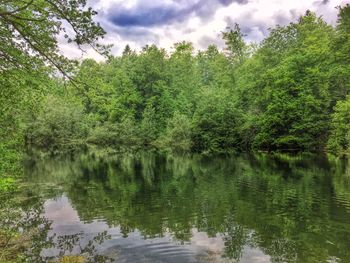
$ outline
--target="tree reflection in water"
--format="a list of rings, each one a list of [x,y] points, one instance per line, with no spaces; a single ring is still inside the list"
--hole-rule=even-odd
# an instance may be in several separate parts
[[[98,254],[97,246],[102,244],[107,240],[111,238],[111,236],[107,234],[107,231],[100,232],[90,240],[88,241],[86,245],[82,245],[83,233],[77,233],[69,235],[63,235],[49,234],[51,222],[44,220],[40,226],[36,228],[35,235],[32,236],[32,242],[30,247],[25,254],[27,262],[56,262],[63,259],[68,256],[78,256],[83,258],[83,262],[88,262],[95,263],[93,262],[103,263],[112,262],[113,260],[107,256]],[[45,250],[55,251],[54,256],[45,254]]]
[[[260,154],[205,158],[194,155],[171,155],[147,153],[141,153],[133,155],[111,156],[98,156],[94,154],[85,154],[61,160],[36,160],[27,166],[28,183],[37,186],[35,193],[47,199],[66,195],[84,224],[90,223],[97,219],[101,220],[111,227],[118,227],[123,237],[127,239],[135,231],[141,233],[143,239],[154,239],[169,235],[182,244],[190,246],[194,228],[212,238],[220,235],[225,245],[221,256],[239,261],[247,254],[248,248],[257,248],[273,262],[324,262],[335,259],[344,260],[350,258],[350,180],[347,163],[318,156],[289,156],[285,155],[271,156]],[[80,235],[67,238],[66,247],[58,244],[60,239],[55,237],[54,244],[61,251],[78,249]],[[96,240],[97,244],[107,238],[107,234]],[[93,258],[97,251],[87,249]],[[90,254],[83,249],[80,249],[81,253]],[[33,192],[27,188],[27,194]],[[96,248],[92,245],[87,248]]]
[[[57,236],[55,235],[49,238],[52,240],[49,247],[45,246],[46,249],[53,249],[57,251],[55,256],[40,256],[39,258],[35,258],[35,262],[46,262],[50,260],[61,259],[68,255],[76,255],[81,256],[84,258],[83,262],[89,262],[93,263],[95,262],[99,263],[112,262],[112,259],[106,256],[98,254],[97,246],[103,244],[107,240],[112,237],[104,231],[99,233],[90,240],[88,242],[85,246],[82,246],[83,233],[78,233],[70,235]]]
[[[52,221],[47,219],[44,215],[43,208],[43,203],[41,199],[37,197],[26,197],[20,196],[1,203],[0,223],[3,229],[7,229],[7,231],[14,233],[19,230],[22,236],[18,239],[9,240],[8,242],[23,242],[23,244],[17,244],[16,249],[24,250],[24,256],[25,262],[56,262],[68,255],[82,256],[84,262],[112,262],[112,259],[98,253],[97,247],[112,237],[105,231],[99,232],[87,242],[82,242],[83,237],[83,233],[77,233],[70,235],[59,235],[50,232],[52,229]],[[44,254],[45,250],[55,251],[54,256],[48,256]]]

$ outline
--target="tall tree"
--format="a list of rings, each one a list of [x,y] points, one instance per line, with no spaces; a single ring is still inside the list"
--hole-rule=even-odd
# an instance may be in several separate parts
[[[330,42],[333,29],[313,13],[307,12],[297,23],[293,23],[285,27],[277,27],[264,42],[262,47],[252,59],[254,63],[250,62],[246,65],[254,66],[253,71],[248,70],[248,74],[243,71],[239,85],[246,86],[247,96],[246,102],[249,106],[249,111],[245,111],[256,119],[252,123],[255,127],[253,143],[255,147],[267,149],[300,149],[313,150],[324,145],[328,128],[329,118],[330,97],[328,71],[327,64],[330,54]],[[251,116],[247,116],[248,121]]]
[[[170,81],[169,90],[173,99],[175,100],[174,111],[178,111],[189,116],[193,113],[194,105],[193,96],[194,92],[198,89],[198,79],[196,74],[195,61],[193,55],[193,51],[194,49],[192,43],[186,42],[181,42],[174,45],[174,51],[171,55],[169,60],[167,64],[167,69],[169,73]]]
[[[330,67],[331,82],[333,98],[332,102],[332,106],[335,105],[336,101],[345,99],[345,96],[349,94],[350,88],[350,26],[350,6],[348,3],[347,5],[338,7],[339,12],[337,24],[333,40],[331,44],[332,50],[332,58]]]
[[[246,45],[244,39],[244,35],[243,35],[239,26],[236,22],[233,29],[232,29],[228,27],[226,31],[222,32],[222,38],[224,39],[226,46],[225,50],[226,50],[230,59],[232,63],[237,64],[238,64],[242,63],[245,57],[246,51]]]

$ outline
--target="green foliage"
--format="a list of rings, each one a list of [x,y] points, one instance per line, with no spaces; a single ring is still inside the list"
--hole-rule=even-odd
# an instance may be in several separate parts
[[[338,7],[339,11],[337,24],[334,36],[331,43],[332,55],[330,61],[330,74],[333,99],[332,104],[334,106],[337,100],[344,100],[345,96],[349,94],[350,86],[350,59],[349,55],[350,51],[350,5],[346,4],[347,5]]]
[[[344,99],[348,91],[348,45],[342,44],[348,40],[348,5],[339,8],[339,16],[337,28],[333,28],[320,17],[309,11],[297,21],[285,26],[278,26],[270,31],[270,35],[259,45],[247,45],[238,25],[221,33],[227,47],[222,51],[212,44],[205,50],[195,54],[192,44],[188,42],[179,42],[174,45],[174,50],[168,55],[165,50],[154,46],[145,46],[139,54],[126,45],[122,57],[110,57],[106,63],[98,63],[92,60],[83,60],[74,78],[78,87],[70,86],[68,88],[75,101],[83,105],[83,119],[88,130],[88,143],[115,147],[131,145],[154,147],[187,148],[190,144],[192,150],[202,152],[217,152],[254,149],[271,151],[286,150],[316,151],[325,149],[331,127],[331,117],[335,103]]]
[[[26,132],[26,139],[28,144],[41,148],[54,150],[61,147],[67,148],[71,148],[81,144],[83,139],[86,137],[87,130],[84,122],[83,107],[74,101],[70,101],[68,97],[61,98],[50,95],[43,100],[43,106],[30,124]]]
[[[10,176],[16,176],[20,174],[21,168],[18,164],[21,158],[21,153],[16,148],[21,146],[20,142],[19,144],[13,145],[14,141],[10,141],[11,143],[4,142],[0,142],[0,153],[1,157],[0,166],[0,178],[5,180]]]
[[[201,51],[194,55],[192,43],[182,42],[174,44],[174,51],[168,56],[165,51],[153,45],[144,47],[140,53],[133,51],[127,45],[121,57],[111,57],[107,63],[97,63],[88,59],[82,63],[76,76],[80,88],[73,92],[77,101],[81,101],[84,106],[84,114],[95,116],[93,121],[86,126],[92,127],[88,141],[95,144],[106,145],[128,145],[128,137],[133,145],[178,148],[186,148],[191,145],[192,150],[203,152],[220,152],[240,149],[317,151],[325,148],[330,130],[330,120],[334,104],[346,94],[347,48],[340,39],[347,39],[348,29],[347,25],[348,5],[340,8],[338,24],[335,30],[322,19],[309,11],[297,21],[286,26],[278,26],[271,30],[270,34],[259,46],[247,45],[238,25],[222,33],[226,46],[225,51],[219,51],[216,46],[210,45],[207,50]],[[125,123],[130,123],[125,126],[136,130],[129,138],[123,130]],[[185,122],[174,129],[173,122],[179,122],[182,117]],[[190,131],[191,141],[188,141],[186,130]],[[340,80],[343,84],[335,86]],[[338,52],[334,51],[338,45]],[[191,124],[189,130],[188,120]]]
[[[119,123],[106,122],[102,124],[96,125],[96,127],[91,130],[86,142],[93,144],[106,147],[113,147],[118,148],[138,146],[141,144],[140,134],[139,136],[138,132],[138,128],[136,125],[134,120],[130,116],[129,118],[125,118]]]
[[[120,121],[124,117],[130,115],[136,117],[139,109],[142,105],[142,98],[139,92],[137,91],[127,73],[122,69],[119,68],[113,71],[114,76],[111,81],[114,89],[113,99],[113,103],[111,105],[109,113],[109,119],[115,121]]]
[[[159,140],[157,143],[161,148],[166,147],[174,150],[187,151],[191,149],[191,143],[192,145],[191,136],[192,136],[191,129],[192,129],[191,124],[191,120],[185,115],[178,112],[175,112],[172,118],[169,119],[165,133]]]
[[[218,94],[215,90],[205,89],[202,94],[203,99],[199,102],[193,118],[193,149],[196,151],[205,151],[214,152],[229,151],[239,147],[239,137],[237,130],[240,125],[238,117],[238,113],[233,104],[229,99],[225,98],[224,94]]]
[[[140,130],[145,144],[148,145],[155,141],[157,137],[159,132],[157,119],[156,118],[156,114],[155,109],[151,106],[153,105],[148,105],[144,111],[142,120],[140,124]]]
[[[93,22],[93,16],[97,13],[90,8],[86,8],[86,0],[54,0],[50,1],[32,0],[18,0],[12,1],[0,0],[0,33],[1,37],[0,50],[0,128],[0,151],[1,157],[0,178],[21,175],[21,168],[19,162],[24,146],[24,137],[27,121],[37,114],[43,92],[47,89],[53,88],[51,78],[53,71],[46,66],[50,65],[70,79],[70,72],[74,64],[69,61],[59,54],[57,36],[62,33],[69,43],[73,42],[80,47],[87,44],[93,47],[100,52],[106,54],[108,47],[99,45],[96,41],[105,33],[98,23]],[[67,31],[66,24],[72,30]]]
[[[6,129],[3,133],[9,143],[1,142],[3,152],[9,152],[23,143],[50,150],[65,147],[73,148],[88,143],[102,146],[125,147],[134,146],[182,148],[202,152],[216,152],[255,149],[272,151],[277,150],[291,150],[314,151],[325,149],[329,134],[332,134],[327,148],[333,151],[346,150],[347,133],[334,131],[341,127],[348,125],[344,117],[339,117],[341,106],[334,107],[337,101],[343,101],[348,94],[350,77],[349,60],[349,4],[339,8],[338,24],[335,29],[309,10],[295,22],[272,29],[268,37],[258,45],[247,45],[238,24],[221,33],[226,46],[223,52],[213,45],[195,54],[193,46],[190,42],[177,42],[170,54],[154,45],[146,46],[138,54],[127,45],[121,57],[109,57],[106,62],[98,63],[90,59],[83,61],[75,72],[67,77],[75,81],[65,86],[56,78],[47,76],[53,72],[42,66],[53,58],[59,65],[53,64],[60,70],[68,69],[55,53],[50,58],[42,55],[56,50],[57,22],[54,17],[71,22],[77,30],[75,36],[66,36],[70,42],[75,42],[80,45],[87,44],[104,34],[102,29],[91,20],[95,12],[90,9],[84,11],[85,1],[65,1],[50,1],[33,6],[31,1],[22,4],[16,1],[2,8],[1,17],[5,24],[19,26],[25,18],[30,22],[22,28],[26,32],[42,30],[40,43],[33,34],[29,40],[22,34],[18,44],[31,40],[33,44],[47,43],[47,48],[38,51],[34,46],[14,46],[12,52],[4,43],[2,47],[12,55],[17,55],[35,66],[35,70],[7,67],[0,79],[1,85],[9,87],[1,91],[1,123]],[[43,24],[37,27],[38,18],[48,21],[45,29]],[[24,69],[27,73],[24,79],[20,77]],[[44,8],[51,16],[47,18],[43,12]],[[2,29],[10,39],[12,33]],[[11,7],[16,13],[8,13]],[[35,89],[28,92],[27,86]],[[103,47],[95,45],[101,52]],[[29,11],[39,12],[32,15]]]
[[[171,55],[167,67],[170,77],[169,92],[174,101],[170,102],[173,103],[173,107],[174,111],[177,111],[190,116],[193,111],[195,104],[193,96],[193,91],[197,89],[199,83],[198,76],[196,72],[195,58],[193,56],[193,48],[192,43],[184,42],[174,44],[175,51]]]
[[[244,41],[244,36],[241,32],[239,25],[236,22],[233,30],[227,27],[227,31],[223,32],[222,33],[222,37],[225,42],[226,46],[226,50],[231,61],[233,63],[237,64],[242,63],[245,57],[246,53],[246,45]]]
[[[9,177],[5,178],[0,178],[0,194],[3,193],[7,193],[13,191],[15,188],[15,179],[11,178],[12,177]]]
[[[328,148],[331,152],[336,153],[344,153],[349,151],[350,141],[350,99],[348,96],[347,99],[343,101],[339,101],[335,107],[335,111],[332,116],[331,131],[328,143]]]
[[[255,115],[255,117],[246,116],[246,119],[254,119],[255,125],[252,143],[254,148],[271,150],[280,149],[299,149],[312,151],[323,147],[326,141],[326,135],[329,124],[330,102],[330,93],[327,62],[330,55],[330,41],[332,34],[332,28],[321,19],[316,17],[313,13],[309,12],[301,18],[297,24],[291,24],[286,27],[280,27],[272,31],[256,54],[240,69],[239,84],[243,86],[241,91],[244,95],[243,106],[247,115]],[[246,72],[247,67],[253,67]],[[238,106],[243,102],[239,101]],[[281,51],[276,53],[276,49]],[[286,38],[288,43],[285,45]]]
[[[14,199],[12,195],[18,184],[16,178],[22,175],[22,154],[25,148],[25,136],[28,135],[37,145],[49,148],[70,144],[80,136],[80,123],[82,123],[82,107],[75,108],[67,102],[58,97],[54,100],[46,99],[42,104],[42,98],[48,95],[47,90],[54,93],[51,89],[54,85],[51,77],[55,74],[52,69],[56,69],[67,78],[71,78],[72,69],[75,64],[59,54],[57,36],[62,33],[69,43],[73,42],[79,46],[89,45],[102,54],[106,54],[108,48],[95,42],[106,33],[92,19],[96,12],[86,6],[86,0],[0,0],[0,117],[0,195],[2,200],[0,204],[0,262],[22,262],[27,259],[22,255],[27,246],[42,229],[48,230],[37,217],[43,213],[29,210],[27,215],[20,208],[23,202]],[[28,224],[34,222],[35,234],[33,229],[28,230]]]
[[[12,0],[14,1],[0,0],[0,34],[2,38],[0,45],[1,60],[0,63],[0,71],[6,71],[18,68],[26,72],[42,66],[43,62],[49,63],[64,74],[67,75],[67,71],[71,66],[65,58],[58,53],[58,47],[57,36],[62,33],[69,43],[75,43],[80,47],[83,45],[90,45],[100,52],[105,53],[107,48],[95,42],[97,39],[104,36],[105,33],[98,23],[93,21],[93,16],[96,15],[96,11],[86,7],[86,0]],[[63,21],[70,27],[70,31],[64,26]]]

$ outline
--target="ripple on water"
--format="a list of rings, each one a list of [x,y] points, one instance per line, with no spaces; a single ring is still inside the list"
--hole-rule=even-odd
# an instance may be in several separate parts
[[[147,240],[143,240],[144,244],[137,244],[139,245],[132,244],[122,247],[117,245],[108,249],[109,250],[119,250],[118,258],[117,262],[167,262],[171,263],[182,262],[200,262],[195,258],[196,254],[183,246],[173,244],[169,242],[156,242]]]
[[[350,194],[345,194],[347,193],[343,194],[340,193],[334,196],[334,200],[339,204],[345,208],[348,213],[350,213]]]

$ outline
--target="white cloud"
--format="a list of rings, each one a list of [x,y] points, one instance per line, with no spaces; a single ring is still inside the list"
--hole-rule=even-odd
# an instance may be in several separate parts
[[[336,6],[343,5],[350,2],[342,0],[254,0],[219,0],[208,2],[201,0],[184,1],[180,0],[149,0],[90,0],[89,4],[100,13],[95,19],[100,22],[107,32],[104,43],[115,45],[112,51],[114,55],[120,54],[126,44],[137,50],[147,44],[155,44],[170,51],[174,43],[185,40],[193,42],[196,49],[202,49],[213,43],[222,46],[220,38],[220,32],[233,23],[239,23],[246,36],[246,41],[261,41],[268,33],[268,29],[280,24],[286,24],[295,20],[307,10],[311,10],[322,16],[328,23],[335,24],[337,16]],[[61,48],[63,53],[69,57],[81,58],[81,52],[71,46],[62,43]],[[102,59],[94,52],[89,50],[82,56]],[[121,9],[123,13],[123,18],[115,17]],[[131,9],[136,18],[129,14],[124,13]],[[155,10],[163,14],[148,13],[148,11]],[[114,23],[110,18],[117,19],[118,23]],[[144,15],[147,23],[142,25]]]

